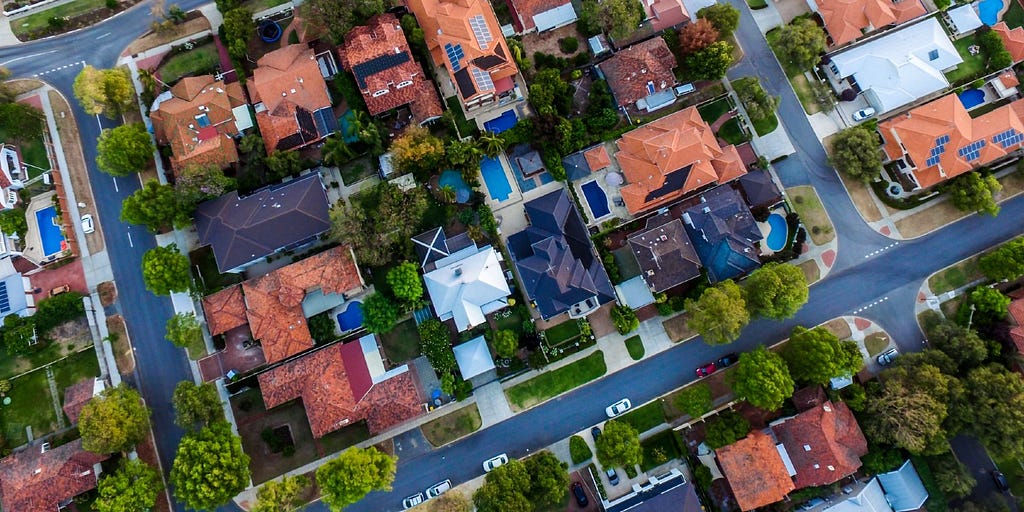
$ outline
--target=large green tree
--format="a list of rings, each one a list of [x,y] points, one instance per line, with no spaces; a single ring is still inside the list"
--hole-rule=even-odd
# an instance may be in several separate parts
[[[228,52],[234,61],[242,61],[246,56],[248,41],[254,36],[256,27],[253,17],[253,13],[248,9],[241,7],[236,7],[223,14],[224,41],[227,46]]]
[[[236,188],[236,181],[232,178],[226,176],[222,170],[215,166],[190,165],[180,171],[175,181],[174,187],[182,202],[188,206],[191,211],[199,202],[218,197]]]
[[[417,229],[428,206],[427,196],[424,187],[417,187],[404,192],[392,183],[382,182],[373,188],[350,198],[351,207],[340,203],[332,208],[330,212],[332,239],[351,245],[360,263],[371,266],[384,265],[391,261]]]
[[[914,454],[935,454],[947,449],[947,430],[944,424],[949,416],[949,403],[958,403],[963,392],[961,383],[955,378],[944,374],[937,368],[929,364],[921,364],[912,368],[902,365],[883,373],[881,388],[869,396],[862,418],[861,426],[868,439],[876,443],[889,444],[906,450]]]
[[[386,296],[380,293],[373,293],[363,301],[363,325],[368,332],[378,334],[382,334],[393,329],[400,314],[400,309]]]
[[[822,28],[810,18],[797,18],[787,25],[782,27],[775,45],[775,49],[780,59],[786,61],[799,68],[805,70],[811,69],[817,62],[825,50],[827,41],[826,36]]]
[[[856,342],[851,341],[841,342],[833,333],[822,327],[807,329],[801,326],[796,326],[781,352],[793,379],[799,382],[815,384],[827,384],[832,377],[851,376],[860,371],[864,364],[863,357]]]
[[[44,125],[44,116],[38,109],[28,104],[17,102],[0,102],[0,126],[4,126],[5,133],[8,137],[17,138],[31,138],[37,136],[43,131]]]
[[[1011,299],[995,288],[987,286],[977,286],[969,294],[970,305],[973,310],[973,314],[968,314],[968,323],[973,321],[973,325],[980,325],[987,326],[1006,318]]]
[[[420,336],[420,346],[422,354],[427,357],[434,369],[441,375],[453,373],[457,366],[453,351],[450,331],[447,326],[436,319],[430,319],[421,323],[418,328]]]
[[[754,271],[745,281],[743,286],[746,304],[751,314],[779,320],[792,317],[808,300],[809,290],[806,278],[802,270],[797,266],[786,263],[769,263]]]
[[[110,118],[114,118],[133,105],[135,90],[126,68],[104,69],[99,69],[87,64],[77,76],[73,85],[73,92],[85,112],[91,115],[103,114]]]
[[[142,123],[131,123],[102,131],[97,142],[97,152],[96,163],[100,170],[114,176],[126,176],[139,172],[148,166],[153,159],[154,149],[150,135]]]
[[[186,348],[199,342],[203,337],[202,329],[193,312],[185,313],[182,312],[174,314],[166,323],[165,328],[166,329],[165,338],[176,346]]]
[[[635,32],[644,20],[643,6],[636,0],[584,0],[581,7],[580,18],[580,23],[586,32],[595,35],[600,32],[605,32],[614,39],[624,38]]]
[[[751,427],[749,421],[741,415],[733,411],[729,410],[719,414],[706,422],[706,435],[705,442],[709,448],[716,449],[730,445],[743,438],[750,432]]]
[[[173,292],[184,292],[190,289],[190,265],[188,257],[178,251],[176,244],[171,244],[167,246],[158,246],[144,253],[142,261],[142,272],[146,288],[156,295],[169,295]]]
[[[966,410],[961,412],[961,416],[965,419],[963,427],[984,443],[990,452],[1000,456],[1017,459],[1024,456],[1024,383],[1019,374],[1013,373],[997,363],[973,369],[967,375],[965,384],[966,398],[963,402],[966,406]]]
[[[675,405],[692,419],[696,419],[709,412],[713,406],[713,399],[711,390],[706,382],[699,382],[686,387],[678,393],[675,399]]]
[[[478,512],[531,512],[535,509],[524,491],[530,487],[530,475],[524,463],[518,460],[511,460],[506,464],[488,473],[485,477],[484,483],[473,495],[473,500]]]
[[[731,5],[723,3],[716,3],[707,7],[701,8],[697,13],[697,17],[708,20],[715,28],[723,38],[731,36],[734,31],[738,28],[740,14],[738,10]]]
[[[978,171],[963,174],[953,179],[946,187],[953,205],[961,211],[982,213],[995,217],[1001,209],[995,199],[995,195],[1002,190],[1002,186],[992,174],[983,174]]]
[[[310,0],[302,3],[300,13],[305,21],[322,30],[325,30],[335,44],[342,44],[344,37],[352,27],[360,23],[373,15],[382,13],[388,5],[382,0]]]
[[[518,348],[519,341],[515,331],[505,329],[494,332],[492,342],[495,351],[498,356],[504,358],[512,358]]]
[[[412,305],[418,303],[422,297],[424,292],[418,266],[414,263],[406,261],[389,270],[386,276],[386,281],[395,297],[402,301],[403,303]]]
[[[371,491],[390,490],[395,475],[397,458],[389,455],[372,446],[365,448],[351,447],[316,470],[316,480],[321,490],[323,501],[332,511],[339,511],[360,500]]]
[[[734,49],[733,45],[725,41],[716,41],[703,49],[688,55],[685,59],[685,65],[696,78],[704,80],[717,80],[723,78],[733,62],[732,53]]]
[[[950,357],[958,366],[963,371],[979,366],[987,360],[989,356],[988,344],[978,336],[976,331],[958,325],[949,321],[943,321],[928,331],[928,338],[930,344]]]
[[[766,119],[775,116],[775,111],[778,104],[779,98],[768,94],[761,85],[759,80],[755,77],[746,77],[731,82],[749,117],[753,120],[760,119]]]
[[[114,387],[108,388],[88,402],[82,409],[79,416],[79,429],[85,449],[97,453],[112,453],[126,451],[146,437],[150,427],[150,411],[143,403],[140,393],[124,384]]]
[[[567,116],[572,108],[574,87],[563,79],[558,69],[547,68],[538,72],[529,88],[529,100],[540,116]]]
[[[566,495],[569,484],[568,464],[562,461],[551,452],[544,450],[526,459],[524,463],[531,479],[531,483],[527,491],[527,496],[537,509],[546,510],[557,507]]]
[[[164,487],[159,472],[155,469],[138,459],[132,460],[124,458],[116,471],[100,479],[97,486],[98,496],[93,506],[97,512],[128,512],[153,509],[158,496]]]
[[[959,499],[969,495],[977,483],[968,468],[949,452],[927,458],[927,464],[933,475],[935,482],[947,499]]]
[[[259,487],[256,494],[258,500],[250,512],[292,512],[299,509],[303,504],[298,494],[310,484],[309,479],[303,475],[298,476],[285,476],[278,480],[273,480],[265,483]]]
[[[390,150],[392,154],[394,167],[404,172],[412,172],[419,180],[428,177],[439,169],[445,160],[445,149],[444,142],[425,128],[417,126],[408,130],[393,141]]]
[[[787,366],[782,357],[775,352],[767,350],[763,345],[759,345],[755,350],[742,354],[732,377],[732,388],[738,398],[745,400],[756,407],[770,411],[778,410],[787,398],[791,397],[794,391],[794,383]]]
[[[216,422],[196,432],[187,433],[179,444],[170,474],[170,482],[174,488],[174,495],[189,508],[199,510],[213,510],[224,504],[247,487],[250,479],[249,458],[242,450],[241,439],[232,433],[230,425],[226,422]]]
[[[179,193],[170,185],[163,185],[154,179],[146,182],[144,186],[122,201],[121,221],[146,226],[150,232],[157,233],[172,228],[183,228],[191,225],[191,219],[192,207],[181,200]]]
[[[738,285],[732,280],[725,280],[715,286],[705,289],[698,300],[689,299],[685,300],[685,308],[689,315],[687,326],[701,335],[707,343],[714,345],[730,343],[738,338],[743,328],[749,323],[750,317],[742,291]]]
[[[22,208],[6,209],[0,213],[0,231],[7,235],[16,234],[20,238],[24,239],[28,229],[25,209]]]
[[[215,385],[211,383],[196,384],[190,381],[183,381],[178,383],[172,395],[172,402],[175,412],[175,423],[184,429],[197,430],[216,422],[224,420],[224,415],[222,401]]]
[[[638,433],[632,425],[621,421],[610,420],[605,423],[603,434],[595,441],[598,459],[602,466],[609,467],[631,467],[641,462],[642,454]]]
[[[1011,280],[1024,276],[1024,238],[1019,238],[1004,244],[981,257],[978,263],[980,269],[987,278],[994,280]]]
[[[830,161],[837,170],[865,183],[871,182],[880,176],[882,169],[882,160],[877,138],[872,132],[862,127],[852,127],[839,132],[833,140]]]

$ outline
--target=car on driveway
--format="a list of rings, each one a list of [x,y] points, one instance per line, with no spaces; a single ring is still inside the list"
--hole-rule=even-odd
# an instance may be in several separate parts
[[[723,369],[728,367],[734,364],[738,361],[739,357],[736,353],[731,353],[724,356],[717,361],[718,368]]]
[[[485,472],[489,472],[503,465],[508,463],[509,460],[507,454],[503,453],[484,462],[483,465]]]
[[[584,507],[588,506],[589,502],[582,484],[579,482],[574,482],[572,485],[572,492],[575,499],[579,507]]]
[[[619,478],[615,469],[613,468],[609,468],[604,471],[607,477],[610,485],[614,486],[619,484]]]
[[[435,498],[439,496],[445,492],[451,489],[451,481],[447,479],[437,483],[430,487],[426,491],[426,499],[430,499]]]
[[[876,111],[873,107],[868,107],[863,109],[856,111],[852,116],[853,121],[858,122],[863,121],[875,115]]]
[[[82,228],[84,233],[87,234],[93,233],[95,230],[93,218],[92,214],[86,214],[81,217]]]
[[[418,493],[404,499],[402,503],[403,507],[403,510],[408,509],[423,503],[424,498],[422,493]]]
[[[606,414],[609,418],[613,418],[622,414],[627,411],[631,408],[631,403],[628,398],[624,398],[619,401],[611,405],[606,408]]]
[[[877,356],[877,361],[879,365],[884,366],[888,366],[892,364],[898,356],[900,354],[896,348],[893,348],[888,350]]]
[[[602,433],[601,429],[597,426],[593,426],[590,431],[593,439],[596,442],[599,437],[600,437]]]
[[[701,366],[696,369],[696,374],[698,378],[706,377],[716,372],[718,368],[715,363],[708,363]]]
[[[1000,491],[1005,491],[1009,490],[1009,484],[1005,474],[998,470],[994,470],[990,473],[996,486]]]

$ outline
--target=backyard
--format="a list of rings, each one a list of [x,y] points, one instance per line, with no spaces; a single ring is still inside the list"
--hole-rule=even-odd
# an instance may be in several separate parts
[[[85,317],[56,326],[48,335],[58,341],[43,343],[36,351],[24,356],[5,357],[0,360],[0,379],[9,379],[26,372],[53,362],[84,349],[92,344],[92,340]]]
[[[833,226],[815,190],[810,186],[800,186],[786,189],[791,200],[793,209],[797,212],[802,222],[807,228],[814,244],[819,246],[831,242],[835,237]]]
[[[183,52],[169,58],[158,68],[157,72],[161,80],[171,86],[182,77],[213,73],[219,65],[219,58],[216,46],[211,42]]]
[[[439,447],[454,441],[479,429],[482,423],[479,411],[475,403],[422,425],[421,430],[425,438],[435,447]]]
[[[26,139],[16,138],[10,135],[5,127],[0,126],[0,141],[11,143],[16,146],[24,163],[29,164],[29,168],[28,172],[29,178],[33,178],[45,171],[50,169],[50,165],[45,147],[42,133],[30,139]]]
[[[515,410],[522,410],[532,406],[598,378],[604,375],[607,370],[603,352],[599,350],[579,360],[557,369],[542,374],[527,381],[514,386],[506,390],[507,397]]]
[[[967,82],[979,77],[984,73],[986,66],[986,56],[981,52],[974,54],[970,53],[969,47],[977,45],[977,39],[975,35],[970,35],[956,40],[953,44],[964,61],[953,70],[945,74],[950,84],[954,86]]]
[[[1015,28],[1024,26],[1024,7],[1021,6],[1020,0],[1011,0],[1007,10],[1002,17],[1002,21],[1004,21],[1011,30]]]
[[[380,336],[382,346],[387,359],[394,364],[400,364],[413,359],[420,355],[420,338],[415,320],[411,318],[396,325],[394,328]]]

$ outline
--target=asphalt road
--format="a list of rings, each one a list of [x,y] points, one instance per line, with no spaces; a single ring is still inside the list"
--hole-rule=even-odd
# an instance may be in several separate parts
[[[1009,493],[998,490],[990,473],[997,468],[985,448],[977,439],[963,435],[959,435],[950,440],[951,447],[957,458],[968,467],[977,483],[967,500],[978,504],[985,503],[991,496],[1000,496],[1006,501],[1012,512],[1017,512],[1019,508],[1017,501]]]

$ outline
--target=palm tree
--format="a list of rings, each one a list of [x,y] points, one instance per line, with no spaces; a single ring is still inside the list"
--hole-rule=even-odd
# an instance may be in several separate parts
[[[505,148],[505,143],[504,139],[493,133],[488,132],[478,137],[477,142],[481,151],[490,158],[496,158]]]
[[[456,202],[456,192],[453,186],[449,185],[444,185],[436,190],[436,195],[438,200],[443,203],[451,204]]]
[[[350,160],[354,157],[354,153],[347,143],[345,143],[341,136],[334,134],[327,138],[324,143],[322,149],[322,158],[324,163],[333,166],[339,166]]]

